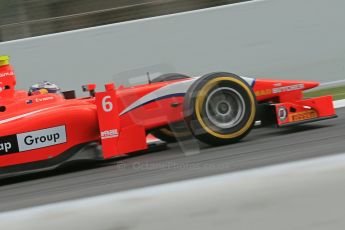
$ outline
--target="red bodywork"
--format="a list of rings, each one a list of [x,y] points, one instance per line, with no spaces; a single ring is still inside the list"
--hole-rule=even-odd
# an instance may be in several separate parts
[[[10,65],[0,67],[0,112],[0,171],[15,166],[30,165],[34,163],[53,161],[77,146],[90,143],[97,143],[102,145],[101,159],[107,159],[137,151],[147,149],[146,136],[149,130],[184,119],[183,110],[183,93],[179,92],[163,96],[158,96],[151,101],[147,95],[153,95],[165,86],[169,90],[168,86],[183,82],[191,84],[194,78],[188,79],[142,85],[127,88],[123,87],[116,89],[113,84],[107,84],[104,92],[96,92],[94,97],[66,100],[62,95],[52,94],[47,94],[28,96],[26,91],[19,91],[14,89],[15,83],[15,76]],[[276,109],[276,117],[278,126],[304,121],[308,121],[336,116],[331,96],[303,100],[302,91],[319,85],[315,82],[254,79],[252,84],[258,103],[267,103]],[[143,99],[143,103],[138,106],[132,104]],[[94,85],[90,85],[88,90],[94,90]],[[285,116],[282,107],[288,112]],[[125,112],[131,105],[133,108]],[[144,97],[148,97],[145,102]]]
[[[271,106],[275,106],[277,124],[279,127],[305,122],[330,118],[336,116],[335,110],[333,104],[333,96],[324,96],[315,98],[305,99],[303,97],[303,90],[311,89],[315,87],[319,86],[319,82],[278,80],[262,79],[257,79],[253,88],[258,102],[269,102]],[[280,108],[284,108],[287,112],[286,119],[281,119],[285,117],[280,117]]]

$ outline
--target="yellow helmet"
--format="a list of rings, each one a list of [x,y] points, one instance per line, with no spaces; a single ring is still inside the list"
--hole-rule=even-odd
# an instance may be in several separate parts
[[[10,64],[9,63],[9,56],[0,56],[0,67],[6,65]]]

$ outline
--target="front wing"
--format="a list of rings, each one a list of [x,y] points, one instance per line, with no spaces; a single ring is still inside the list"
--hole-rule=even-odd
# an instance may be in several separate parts
[[[333,104],[333,100],[332,96],[322,96],[322,97],[300,100],[298,101],[273,104],[274,108],[274,111],[276,115],[276,122],[279,127],[283,127],[295,125],[327,119],[333,118],[337,117]]]

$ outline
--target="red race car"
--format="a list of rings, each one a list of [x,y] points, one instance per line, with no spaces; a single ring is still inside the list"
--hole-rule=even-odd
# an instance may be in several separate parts
[[[89,91],[90,96],[85,98],[75,98],[73,92],[49,93],[49,89],[36,94],[25,91],[15,90],[16,80],[13,70],[6,57],[0,57],[0,176],[3,177],[56,167],[66,162],[83,159],[106,160],[147,149],[147,135],[151,134],[168,142],[191,135],[201,141],[211,145],[220,145],[238,142],[249,133],[256,121],[261,121],[262,125],[271,124],[282,127],[332,118],[336,117],[332,96],[326,96],[307,99],[303,98],[303,90],[310,89],[319,85],[317,82],[259,79],[240,77],[234,74],[224,72],[212,73],[199,77],[190,77],[180,74],[165,74],[146,84],[130,87],[115,87],[113,83],[105,85],[105,91],[95,92],[96,85],[83,86],[84,91]]]

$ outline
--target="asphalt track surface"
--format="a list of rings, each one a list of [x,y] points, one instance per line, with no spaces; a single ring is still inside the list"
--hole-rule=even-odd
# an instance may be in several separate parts
[[[171,145],[167,150],[126,158],[100,165],[89,164],[84,166],[72,166],[50,172],[46,172],[12,179],[0,180],[0,208],[1,212],[56,202],[105,194],[159,184],[237,171],[321,156],[345,153],[345,108],[337,110],[339,118],[293,127],[280,129],[268,128],[255,129],[241,142],[230,146],[214,147],[201,146],[200,154],[186,156],[178,145]]]

